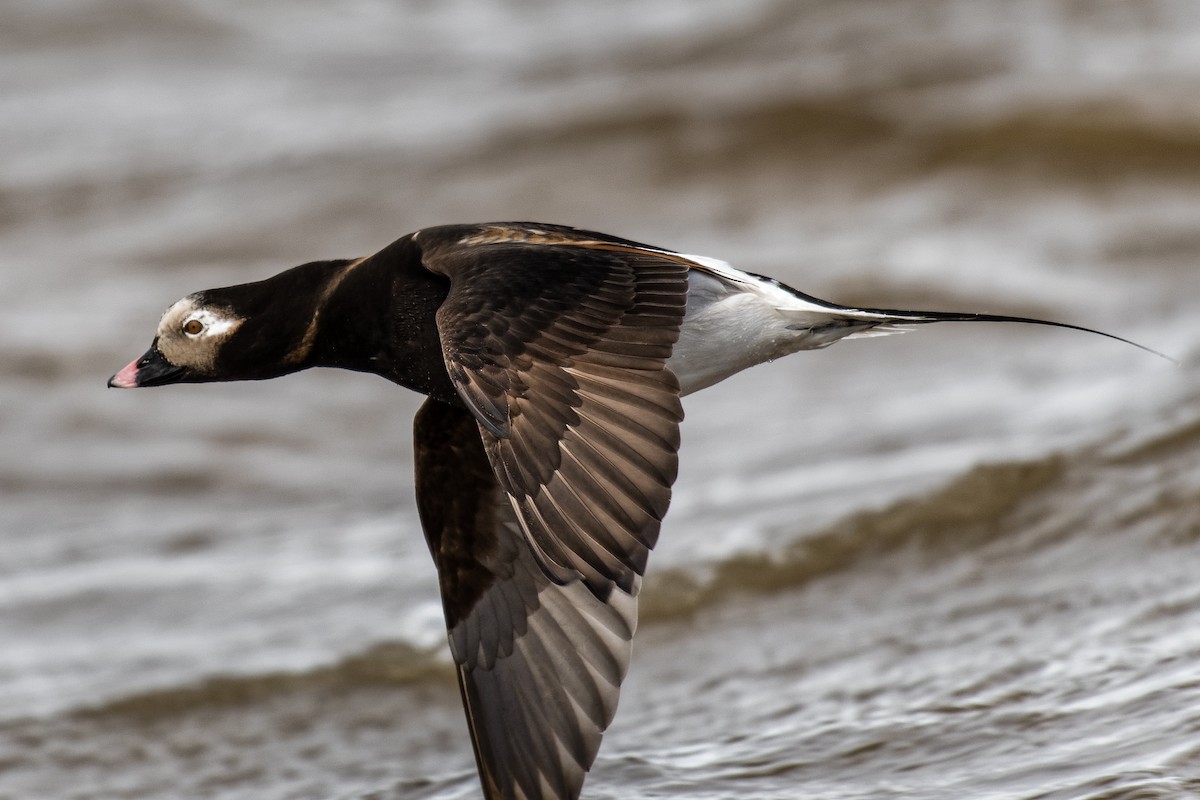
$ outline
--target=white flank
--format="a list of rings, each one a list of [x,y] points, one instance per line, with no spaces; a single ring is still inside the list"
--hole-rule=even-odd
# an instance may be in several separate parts
[[[712,385],[742,370],[800,350],[821,348],[844,338],[886,335],[905,331],[921,317],[888,314],[845,307],[800,296],[775,281],[748,274],[723,261],[710,257],[655,251],[686,259],[695,265],[689,272],[688,302],[681,332],[668,364],[679,380],[684,395]]]

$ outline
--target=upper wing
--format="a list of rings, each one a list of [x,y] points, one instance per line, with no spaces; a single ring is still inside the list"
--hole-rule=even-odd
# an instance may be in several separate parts
[[[436,315],[446,364],[459,395],[476,418],[490,463],[542,568],[557,582],[564,585],[581,578],[598,599],[604,601],[614,586],[631,595],[656,539],[677,470],[678,426],[682,418],[677,380],[664,365],[678,336],[686,304],[688,262],[627,243],[525,229],[473,228],[457,238],[421,238],[426,267],[450,278],[450,292]]]
[[[562,585],[552,582],[534,560],[512,506],[496,480],[479,437],[479,427],[470,412],[429,399],[416,416],[415,433],[417,499],[424,529],[437,566],[452,652],[486,798],[576,798],[616,709],[619,687],[628,666],[636,618],[636,579],[629,593],[616,589],[602,602],[578,580]]]

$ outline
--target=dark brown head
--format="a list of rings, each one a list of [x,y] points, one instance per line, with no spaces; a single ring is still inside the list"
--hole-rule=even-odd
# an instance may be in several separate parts
[[[295,372],[311,365],[309,357],[317,334],[318,312],[332,285],[349,261],[323,261],[294,268],[262,281],[193,293],[173,304],[163,315],[149,351],[116,373],[108,382],[109,387],[131,388],[183,383],[264,379]]]

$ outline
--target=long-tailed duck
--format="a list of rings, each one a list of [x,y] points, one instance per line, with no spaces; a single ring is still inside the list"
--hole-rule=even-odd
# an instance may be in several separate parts
[[[270,378],[321,365],[374,373],[428,396],[415,421],[416,491],[422,525],[438,571],[449,640],[485,795],[489,798],[576,798],[616,709],[619,689],[629,663],[640,583],[667,508],[677,470],[681,397],[770,359],[850,338],[886,334],[940,321],[1030,322],[1091,331],[1076,326],[1008,316],[852,308],[829,303],[713,259],[691,256],[590,231],[528,222],[433,227],[409,234],[366,259],[309,262],[259,282],[198,292],[176,302],[163,316],[150,349],[111,378],[108,385],[121,388]]]

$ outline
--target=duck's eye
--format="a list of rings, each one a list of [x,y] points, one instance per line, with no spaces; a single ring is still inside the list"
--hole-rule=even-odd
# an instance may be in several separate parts
[[[200,334],[205,328],[204,324],[198,319],[191,319],[185,322],[182,329],[186,334],[194,336]]]

